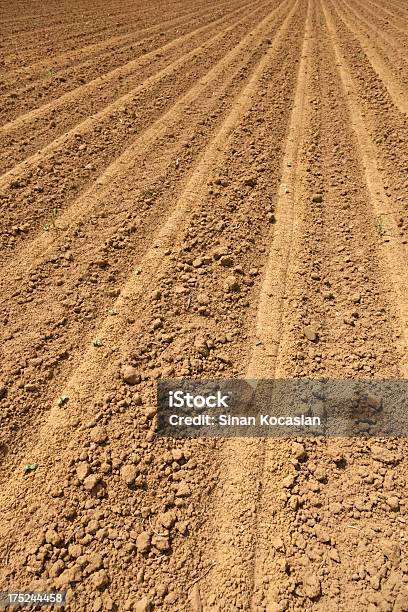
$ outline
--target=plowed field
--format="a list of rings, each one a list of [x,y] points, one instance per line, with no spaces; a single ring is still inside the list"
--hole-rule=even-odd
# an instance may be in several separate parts
[[[221,612],[247,611],[408,612],[407,502],[408,446],[406,438],[202,439],[178,440],[156,436],[156,382],[161,378],[408,378],[408,4],[402,0],[151,0],[77,0],[0,0],[0,298],[0,591],[67,591],[67,611],[99,612],[107,610]]]

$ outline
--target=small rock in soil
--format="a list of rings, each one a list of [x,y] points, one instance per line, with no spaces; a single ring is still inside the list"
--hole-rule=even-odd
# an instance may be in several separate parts
[[[150,551],[151,545],[151,537],[149,532],[145,531],[141,533],[140,533],[136,540],[136,547],[139,553],[146,553]]]
[[[150,600],[146,597],[145,597],[135,603],[134,611],[137,612],[151,612],[152,608],[152,606]]]
[[[127,384],[132,385],[138,384],[141,382],[141,378],[140,374],[137,369],[129,365],[124,365],[121,370],[123,379]]]
[[[103,444],[107,439],[107,434],[106,429],[100,426],[96,426],[91,430],[90,435],[91,441],[97,444]]]
[[[83,482],[85,489],[89,491],[93,490],[100,481],[100,477],[94,474],[91,474],[85,478]]]
[[[86,477],[90,474],[91,470],[89,464],[86,462],[81,462],[77,464],[76,472],[77,476],[80,481],[84,481]]]
[[[305,336],[309,341],[313,342],[317,341],[318,336],[316,331],[313,327],[309,325],[310,326],[305,326],[303,331]]]
[[[128,485],[132,485],[134,482],[137,476],[138,472],[137,468],[133,465],[125,465],[121,468],[120,475],[122,480]]]
[[[226,292],[237,292],[240,290],[240,286],[239,282],[236,278],[236,277],[231,275],[226,278],[224,284],[224,288]]]

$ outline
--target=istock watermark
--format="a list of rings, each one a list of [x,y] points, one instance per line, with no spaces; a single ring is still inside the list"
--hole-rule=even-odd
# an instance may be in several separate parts
[[[174,379],[159,381],[157,387],[157,433],[162,436],[179,437],[219,437],[242,436],[258,437],[277,436],[353,436],[408,437],[408,380],[313,380],[309,379],[271,380],[218,379],[210,380]]]
[[[183,407],[200,409],[205,408],[219,408],[221,407],[228,408],[228,404],[227,402],[230,398],[230,394],[224,395],[218,390],[215,395],[195,395],[191,393],[180,390],[176,391],[169,391],[168,397],[169,407],[172,408],[185,408]]]

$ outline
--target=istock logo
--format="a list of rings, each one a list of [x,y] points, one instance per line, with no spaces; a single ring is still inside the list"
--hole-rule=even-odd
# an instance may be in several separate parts
[[[230,399],[229,394],[223,396],[220,391],[212,395],[196,395],[179,390],[177,391],[169,391],[169,408],[194,408],[198,409],[209,408],[228,408],[228,400]]]

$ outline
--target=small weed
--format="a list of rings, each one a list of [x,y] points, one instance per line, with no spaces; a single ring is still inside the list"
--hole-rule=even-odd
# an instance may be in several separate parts
[[[60,396],[58,400],[58,406],[62,406],[69,400],[69,396],[68,396],[64,394]]]
[[[381,217],[383,216],[378,216],[377,219],[377,230],[380,236],[384,236],[386,232],[385,224],[384,223],[384,219]]]
[[[378,234],[382,237],[386,236],[387,239],[394,237],[394,238],[398,236],[398,232],[393,217],[393,213],[381,213],[376,216],[376,223]]]
[[[36,470],[38,466],[38,464],[34,463],[32,464],[26,464],[24,467],[24,473],[27,473],[25,474],[32,472]]]
[[[118,310],[115,308],[113,308],[109,310],[108,313],[110,316],[114,316],[118,315]]]
[[[93,340],[93,346],[98,347],[104,346],[103,345],[103,344],[102,340],[98,337]]]
[[[57,209],[56,208],[52,208],[50,213],[49,222],[49,223],[44,225],[44,229],[47,231],[51,228],[56,228]]]

